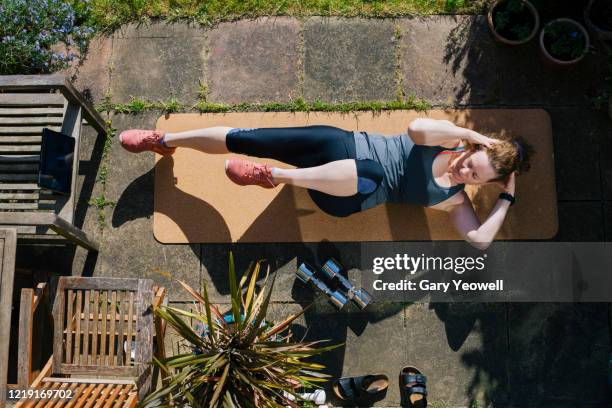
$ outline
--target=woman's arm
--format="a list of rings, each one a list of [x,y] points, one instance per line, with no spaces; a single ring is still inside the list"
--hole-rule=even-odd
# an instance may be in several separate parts
[[[510,206],[510,202],[499,198],[486,220],[481,224],[476,215],[469,199],[464,195],[464,200],[459,204],[448,208],[447,210],[455,227],[465,240],[477,248],[484,250],[491,244],[502,225],[505,219],[508,210]],[[515,188],[515,176],[513,172],[504,187],[504,191],[514,196]]]
[[[472,143],[483,144],[488,146],[495,141],[470,129],[460,127],[455,125],[451,122],[444,120],[439,120],[424,118],[419,118],[412,121],[408,127],[408,134],[414,143],[422,145],[453,147],[457,145],[458,141],[462,140],[466,140]]]

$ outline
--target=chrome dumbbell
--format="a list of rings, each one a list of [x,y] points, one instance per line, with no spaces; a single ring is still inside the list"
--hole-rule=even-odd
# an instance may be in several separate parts
[[[324,276],[332,281],[338,281],[341,287],[347,292],[348,298],[354,302],[360,309],[364,309],[368,306],[372,299],[371,295],[363,288],[358,289],[346,278],[340,273],[343,269],[341,264],[333,258],[331,258],[322,266],[322,272]]]
[[[315,276],[314,269],[304,263],[302,263],[297,270],[296,274],[298,279],[305,284],[317,289],[325,294],[333,305],[338,309],[342,309],[348,300],[341,291],[333,291],[322,281]]]

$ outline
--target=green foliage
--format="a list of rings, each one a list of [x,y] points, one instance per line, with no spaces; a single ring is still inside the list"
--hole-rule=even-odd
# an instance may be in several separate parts
[[[106,30],[116,29],[122,24],[150,18],[160,18],[172,21],[184,18],[193,20],[207,26],[213,25],[223,21],[229,21],[245,18],[286,15],[297,16],[309,16],[314,15],[356,17],[394,17],[417,14],[431,14],[450,13],[465,14],[482,12],[487,0],[392,0],[384,1],[362,0],[253,0],[249,1],[237,0],[148,0],[92,0],[93,6],[92,16],[95,23]]]
[[[585,51],[586,40],[583,33],[574,24],[567,22],[553,22],[545,27],[545,35],[544,40],[548,50],[551,55],[561,60],[565,60],[569,61],[580,57]]]
[[[528,37],[531,33],[534,27],[535,21],[532,16],[530,11],[523,0],[508,0],[498,3],[493,13],[493,24],[496,32],[501,35],[515,41],[520,41]]]
[[[91,8],[87,1],[49,0],[3,0],[0,4],[0,68],[0,74],[33,74],[48,73],[66,67],[68,63],[78,58],[77,49],[81,54],[86,50],[89,40],[93,37],[94,30],[84,22]],[[61,52],[56,46],[63,43],[65,50]]]
[[[311,387],[318,383],[326,381],[327,375],[320,373],[324,366],[307,361],[311,357],[328,351],[338,346],[318,347],[319,342],[300,342],[293,339],[289,327],[302,313],[291,315],[281,322],[276,324],[265,319],[270,301],[274,280],[268,288],[265,282],[259,291],[257,282],[261,272],[261,263],[252,264],[239,282],[234,268],[233,257],[230,252],[229,265],[229,282],[231,302],[231,310],[224,314],[209,301],[207,287],[200,294],[183,282],[178,281],[194,300],[194,311],[167,306],[156,308],[154,313],[169,324],[182,340],[182,353],[154,362],[166,376],[165,385],[140,403],[141,408],[165,406],[218,407],[283,407],[291,404],[284,392],[295,396],[301,387]]]

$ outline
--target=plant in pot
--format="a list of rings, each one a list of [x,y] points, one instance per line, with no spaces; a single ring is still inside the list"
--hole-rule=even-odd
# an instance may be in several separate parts
[[[540,34],[540,48],[546,60],[556,65],[562,66],[575,64],[584,58],[590,46],[589,37],[587,31],[581,24],[574,20],[567,18],[560,18],[551,21],[545,25]]]
[[[496,0],[489,9],[487,18],[490,29],[494,37],[498,42],[509,45],[518,45],[526,43],[535,36],[539,27],[539,15],[535,7],[527,0]]]
[[[587,27],[594,37],[596,39],[607,41],[612,40],[612,2],[609,0],[590,0],[584,10],[584,19]]]
[[[298,407],[300,402],[299,390],[304,387],[313,387],[318,383],[326,381],[327,376],[319,371],[325,367],[308,359],[339,346],[319,347],[320,341],[305,342],[293,340],[289,327],[303,312],[291,315],[279,323],[274,323],[265,319],[274,282],[267,288],[265,282],[261,290],[256,289],[261,270],[260,262],[253,264],[238,284],[232,256],[230,252],[229,275],[231,310],[224,314],[209,301],[206,285],[200,294],[183,282],[178,281],[194,299],[194,311],[167,306],[156,308],[153,312],[170,325],[181,339],[180,353],[164,359],[154,361],[164,375],[164,385],[141,402],[140,407],[170,406],[199,408],[210,407]]]

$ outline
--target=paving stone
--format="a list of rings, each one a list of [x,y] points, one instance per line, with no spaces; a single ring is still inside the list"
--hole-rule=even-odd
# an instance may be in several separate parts
[[[559,232],[554,240],[566,242],[595,242],[604,240],[604,224],[603,211],[601,202],[595,201],[589,202],[558,202]]]
[[[489,33],[485,16],[432,16],[432,17],[400,19],[400,26],[402,31],[401,46],[401,64],[404,92],[408,95],[412,94],[435,104],[472,104],[493,103],[496,98],[495,92],[496,76],[496,47]]]
[[[170,22],[158,21],[160,22],[136,23],[131,23],[123,26],[114,33],[114,37],[122,39],[135,38],[158,38],[181,37],[205,37],[208,31],[199,24],[182,22]]]
[[[554,144],[557,191],[559,200],[601,200],[602,192],[599,159],[600,155],[601,141],[606,131],[610,131],[610,126],[599,112],[593,109],[575,108],[547,108],[551,116]],[[536,152],[534,159],[540,160]]]
[[[210,92],[209,99],[218,102],[232,103],[253,102],[282,102],[294,99],[300,95],[299,82],[299,66],[301,58],[299,54],[300,25],[297,19],[279,17],[224,23],[209,32],[210,48],[208,63],[208,84]]]
[[[592,53],[587,54],[584,60],[574,66],[561,68],[550,66],[544,59],[539,48],[539,40],[536,38],[527,44],[519,47],[498,47],[496,52],[498,79],[498,103],[510,105],[534,105],[538,104],[555,105],[592,105],[591,98],[599,92],[603,75],[604,63],[602,57]]]
[[[72,81],[76,88],[83,93],[86,99],[94,103],[98,103],[103,100],[110,86],[110,68],[109,66],[112,52],[113,40],[111,36],[97,36],[90,42],[88,51],[84,59],[76,66]]]
[[[169,290],[170,300],[191,299],[172,278],[180,279],[195,288],[199,288],[201,284],[198,256],[200,249],[199,244],[187,245],[163,245],[155,240],[153,234],[154,155],[148,152],[137,155],[125,152],[115,138],[110,149],[106,193],[106,200],[116,202],[115,208],[107,210],[107,224],[105,228],[96,273],[101,276],[143,277],[152,278],[156,283],[166,286]],[[140,115],[113,115],[111,124],[120,131],[127,128],[153,128],[159,115],[154,112]]]
[[[326,102],[334,102],[392,100],[396,100],[395,59],[395,47],[397,43],[394,25],[391,20],[327,18],[314,17],[306,21],[304,35],[304,96],[308,101],[320,100]]]
[[[530,304],[509,304],[510,363],[509,374],[512,406],[522,407],[547,406],[605,406],[608,401],[607,391],[608,359],[610,348],[610,337],[608,323],[608,304],[552,304],[548,303]]]
[[[166,101],[173,97],[182,103],[193,103],[197,100],[200,87],[200,80],[204,80],[204,74],[206,47],[206,39],[202,37],[137,37],[133,38],[115,38],[113,47],[112,62],[111,89],[114,102],[128,102],[132,96],[153,101]]]
[[[365,400],[358,406],[399,406],[400,400],[397,377],[401,368],[408,360],[407,332],[403,324],[403,305],[397,303],[379,304],[373,305],[364,311],[359,311],[351,306],[339,312],[321,298],[293,325],[292,329],[296,338],[306,335],[306,340],[330,340],[329,344],[344,344],[344,346],[327,353],[316,359],[327,367],[326,372],[335,379],[341,376],[364,375],[370,373],[385,373],[389,378],[389,387],[382,400]],[[290,314],[300,312],[305,305],[293,304],[274,304],[269,313],[270,318],[277,321],[281,320]],[[333,395],[330,382],[326,387],[328,396]],[[343,405],[331,398],[337,405]]]
[[[407,359],[401,363],[416,366],[428,376],[429,405],[444,406],[480,406],[506,406],[508,390],[506,368],[508,363],[506,310],[504,304],[462,303],[418,303],[406,307],[406,324]]]

